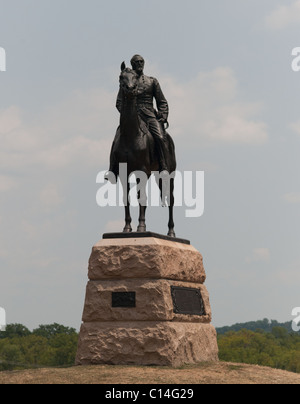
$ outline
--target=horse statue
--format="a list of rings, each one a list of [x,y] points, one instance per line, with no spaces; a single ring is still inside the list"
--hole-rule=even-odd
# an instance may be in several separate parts
[[[137,75],[135,71],[126,67],[124,61],[121,66],[120,85],[125,95],[121,110],[120,119],[120,123],[111,152],[111,157],[118,167],[122,164],[127,164],[127,173],[126,178],[118,173],[124,192],[125,218],[125,225],[123,233],[132,233],[129,195],[130,189],[129,182],[129,178],[132,173],[139,172],[144,172],[148,181],[152,173],[156,173],[156,180],[160,190],[160,194],[164,205],[166,197],[166,189],[168,189],[167,196],[167,200],[169,208],[168,236],[175,237],[173,214],[174,202],[174,176],[172,175],[166,179],[159,176],[159,161],[154,138],[151,134],[146,124],[139,116],[137,106]],[[146,232],[146,209],[147,207],[146,188],[147,183],[139,185],[138,199],[139,201],[139,221],[137,232]],[[166,161],[169,174],[174,173],[176,169],[175,145],[170,135],[165,131],[165,140],[168,153]]]

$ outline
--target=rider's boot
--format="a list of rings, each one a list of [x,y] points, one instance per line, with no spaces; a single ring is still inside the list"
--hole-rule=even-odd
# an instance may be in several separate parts
[[[159,164],[160,178],[164,179],[168,179],[169,177],[169,170],[167,166],[166,155],[167,155],[166,146],[164,139],[157,139],[157,147],[159,158]]]

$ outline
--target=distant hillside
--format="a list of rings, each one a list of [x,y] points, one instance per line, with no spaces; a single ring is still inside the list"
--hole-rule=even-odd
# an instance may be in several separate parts
[[[266,332],[271,333],[273,328],[276,327],[281,327],[286,329],[289,333],[293,333],[292,326],[292,321],[281,323],[275,320],[271,320],[266,319],[262,320],[254,321],[242,323],[238,323],[231,326],[227,326],[218,328],[216,328],[218,335],[222,335],[230,331],[237,332],[243,329],[246,329],[252,331],[262,330]]]

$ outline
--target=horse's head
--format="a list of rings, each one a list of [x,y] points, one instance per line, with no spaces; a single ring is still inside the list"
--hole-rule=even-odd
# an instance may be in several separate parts
[[[136,95],[137,81],[137,75],[135,71],[129,68],[126,68],[125,62],[123,62],[121,66],[120,82],[120,86],[126,95],[132,97]]]

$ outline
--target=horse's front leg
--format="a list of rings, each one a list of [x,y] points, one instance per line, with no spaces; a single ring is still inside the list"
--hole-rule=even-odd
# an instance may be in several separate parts
[[[137,182],[139,187],[138,196],[137,194],[139,205],[139,224],[137,230],[137,232],[146,232],[146,215],[147,203],[146,186],[146,182],[147,182],[146,178],[143,178],[143,180],[137,179]]]
[[[146,232],[146,218],[145,220],[146,212],[146,206],[144,206],[140,205],[139,226],[138,224],[137,232]]]
[[[132,220],[130,212],[130,204],[129,200],[130,186],[128,180],[126,183],[122,183],[124,196],[124,200],[123,200],[125,208],[125,226],[123,230],[123,233],[130,233],[132,232],[132,228],[131,224]]]
[[[130,206],[128,205],[129,206],[125,206],[125,226],[123,230],[123,233],[130,233],[132,232],[132,228],[131,224],[132,220],[130,213]]]

